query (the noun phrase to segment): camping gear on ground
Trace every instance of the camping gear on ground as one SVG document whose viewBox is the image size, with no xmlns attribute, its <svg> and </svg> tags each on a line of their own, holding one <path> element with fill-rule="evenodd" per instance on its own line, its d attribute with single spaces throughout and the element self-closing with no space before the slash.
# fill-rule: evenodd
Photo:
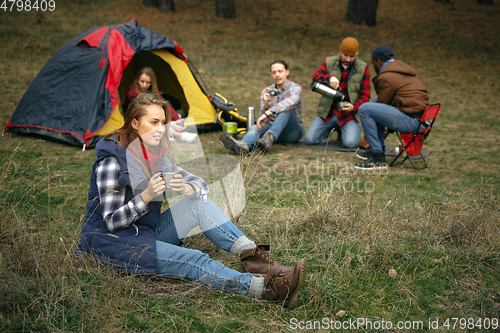
<svg viewBox="0 0 500 333">
<path fill-rule="evenodd" d="M 334 102 L 339 102 L 344 100 L 345 96 L 344 94 L 343 94 L 338 90 L 332 88 L 328 85 L 315 80 L 311 83 L 310 88 L 313 92 L 316 92 L 327 97 L 332 98 Z"/>
<path fill-rule="evenodd" d="M 210 101 L 217 112 L 214 122 L 223 126 L 227 122 L 233 122 L 237 123 L 238 130 L 237 133 L 246 133 L 247 117 L 244 116 L 238 113 L 238 109 L 236 108 L 235 104 L 230 102 L 224 97 L 218 93 L 214 93 L 210 99 Z"/>
<path fill-rule="evenodd" d="M 229 134 L 237 134 L 238 132 L 238 124 L 235 122 L 225 122 L 223 125 L 223 129 L 224 133 Z"/>
<path fill-rule="evenodd" d="M 399 157 L 405 157 L 399 164 L 404 163 L 408 158 L 415 169 L 420 170 L 428 167 L 427 161 L 422 153 L 423 144 L 429 135 L 441 106 L 440 103 L 427 106 L 421 118 L 417 131 L 413 133 L 402 133 L 396 132 L 398 138 L 401 144 L 400 146 L 402 149 L 396 157 L 391 163 L 390 166 L 394 164 Z M 418 158 L 422 158 L 425 165 L 418 169 L 414 162 L 414 160 Z"/>
<path fill-rule="evenodd" d="M 138 70 L 144 67 L 152 67 L 156 74 L 159 89 L 183 117 L 192 116 L 199 131 L 209 131 L 220 129 L 220 125 L 214 122 L 216 111 L 209 100 L 207 90 L 202 85 L 203 81 L 187 58 L 182 49 L 174 40 L 156 33 L 139 25 L 134 19 L 127 23 L 97 27 L 78 36 L 59 49 L 37 75 L 22 98 L 7 125 L 5 132 L 23 134 L 38 135 L 61 142 L 86 148 L 93 147 L 102 135 L 109 133 L 123 125 L 122 104 Z"/>
</svg>

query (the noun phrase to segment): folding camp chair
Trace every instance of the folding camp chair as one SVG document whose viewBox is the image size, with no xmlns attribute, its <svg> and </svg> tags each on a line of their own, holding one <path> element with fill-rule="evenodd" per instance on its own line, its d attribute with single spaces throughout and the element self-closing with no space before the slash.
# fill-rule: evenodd
<svg viewBox="0 0 500 333">
<path fill-rule="evenodd" d="M 439 103 L 428 106 L 425 110 L 419 124 L 417 131 L 413 133 L 402 133 L 396 132 L 398 138 L 403 148 L 399 153 L 395 159 L 391 162 L 390 167 L 394 164 L 399 157 L 403 157 L 403 153 L 405 153 L 404 158 L 399 164 L 404 163 L 408 158 L 416 170 L 421 170 L 428 167 L 427 161 L 422 153 L 423 144 L 429 135 L 441 106 Z M 425 166 L 421 168 L 418 168 L 413 161 L 419 158 L 423 159 Z"/>
</svg>

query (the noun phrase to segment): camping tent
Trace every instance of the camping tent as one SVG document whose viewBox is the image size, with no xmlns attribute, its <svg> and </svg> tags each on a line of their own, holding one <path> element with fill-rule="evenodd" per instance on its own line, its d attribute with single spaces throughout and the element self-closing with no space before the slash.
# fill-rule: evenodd
<svg viewBox="0 0 500 333">
<path fill-rule="evenodd" d="M 125 24 L 111 25 L 96 28 L 84 33 L 70 41 L 58 51 L 54 55 L 41 70 L 24 95 L 7 125 L 6 132 L 39 135 L 58 141 L 86 148 L 93 147 L 101 136 L 114 130 L 124 124 L 121 107 L 137 71 L 143 67 L 152 67 L 156 74 L 160 91 L 165 92 L 183 114 L 192 116 L 199 130 L 212 130 L 218 127 L 214 122 L 216 111 L 210 102 L 206 90 L 202 87 L 200 78 L 196 75 L 183 51 L 175 41 L 138 25 L 137 21 L 133 20 Z"/>
</svg>

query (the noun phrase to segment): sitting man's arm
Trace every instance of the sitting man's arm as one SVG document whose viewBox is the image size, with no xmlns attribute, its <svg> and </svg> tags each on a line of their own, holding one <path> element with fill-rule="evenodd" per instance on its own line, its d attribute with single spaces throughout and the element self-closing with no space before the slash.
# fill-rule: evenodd
<svg viewBox="0 0 500 333">
<path fill-rule="evenodd" d="M 378 81 L 376 85 L 377 97 L 377 102 L 389 105 L 392 105 L 394 97 L 396 90 L 394 85 L 392 84 L 382 76 Z"/>
<path fill-rule="evenodd" d="M 328 82 L 332 88 L 337 89 L 339 88 L 340 83 L 338 79 L 334 76 L 329 74 L 327 67 L 327 65 L 326 60 L 325 60 L 318 70 L 313 74 L 313 81 Z"/>
<path fill-rule="evenodd" d="M 262 91 L 260 100 L 261 102 L 261 107 L 260 114 L 263 114 L 265 111 L 269 109 L 270 102 L 272 101 L 272 98 L 268 92 L 268 88 L 266 88 Z"/>
<path fill-rule="evenodd" d="M 360 84 L 360 88 L 358 92 L 358 97 L 354 104 L 353 103 L 353 108 L 352 112 L 358 112 L 360 106 L 364 103 L 369 101 L 370 97 L 370 77 L 369 70 L 368 66 L 366 66 L 364 74 Z"/>
</svg>

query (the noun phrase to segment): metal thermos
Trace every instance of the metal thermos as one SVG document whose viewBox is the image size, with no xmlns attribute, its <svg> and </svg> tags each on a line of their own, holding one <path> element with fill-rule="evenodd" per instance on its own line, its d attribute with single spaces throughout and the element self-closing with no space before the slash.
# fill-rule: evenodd
<svg viewBox="0 0 500 333">
<path fill-rule="evenodd" d="M 247 128 L 250 128 L 250 126 L 254 125 L 254 108 L 252 107 L 248 107 L 247 124 Z"/>
<path fill-rule="evenodd" d="M 345 97 L 341 92 L 317 81 L 313 81 L 310 87 L 311 90 L 318 93 L 331 98 L 336 102 L 343 101 Z"/>
</svg>

